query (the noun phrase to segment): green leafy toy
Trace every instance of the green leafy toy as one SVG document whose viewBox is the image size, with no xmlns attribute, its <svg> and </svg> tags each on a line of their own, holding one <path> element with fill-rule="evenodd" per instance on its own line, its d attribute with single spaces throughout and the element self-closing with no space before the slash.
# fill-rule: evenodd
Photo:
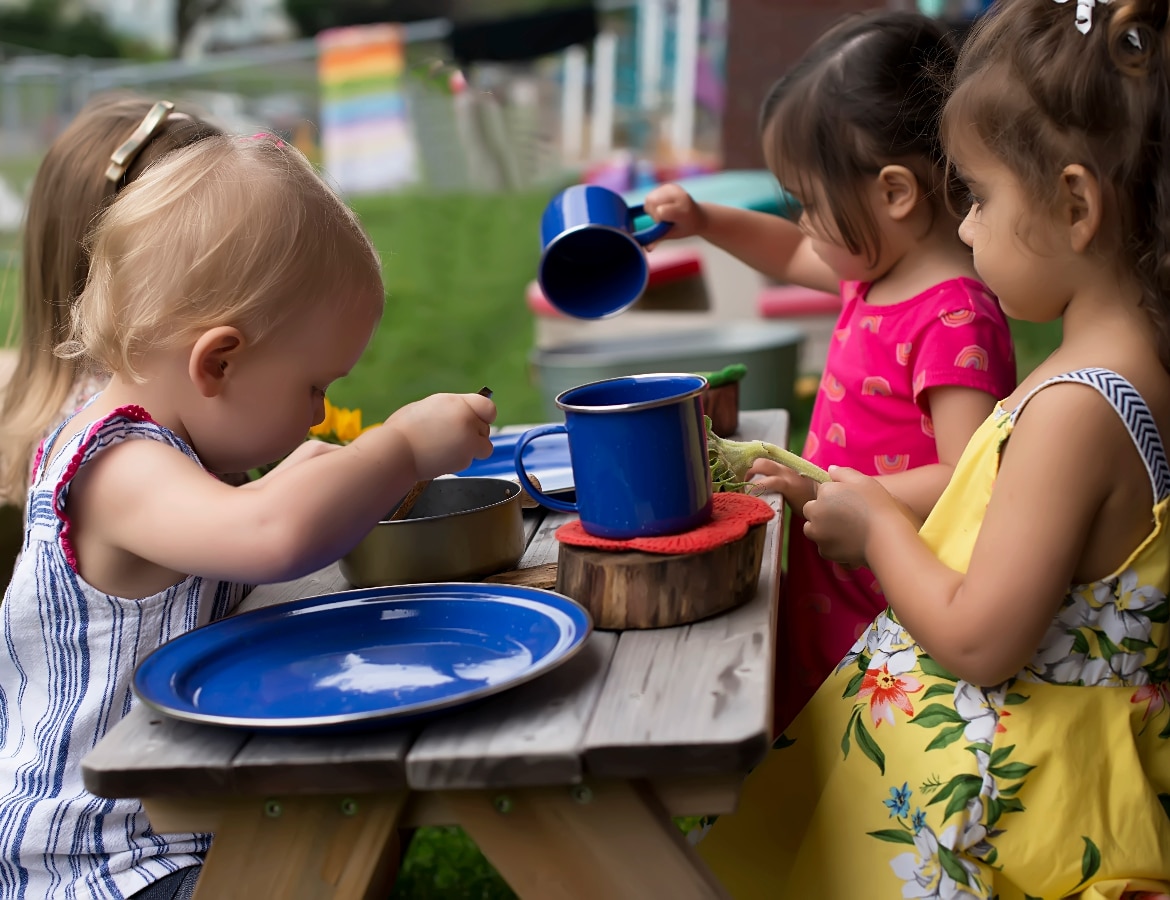
<svg viewBox="0 0 1170 900">
<path fill-rule="evenodd" d="M 708 456 L 714 492 L 750 492 L 752 485 L 745 480 L 748 471 L 757 459 L 766 458 L 782 464 L 819 483 L 831 480 L 828 473 L 797 455 L 768 442 L 759 440 L 742 442 L 718 437 L 712 430 L 710 417 L 704 416 L 707 433 Z"/>
</svg>

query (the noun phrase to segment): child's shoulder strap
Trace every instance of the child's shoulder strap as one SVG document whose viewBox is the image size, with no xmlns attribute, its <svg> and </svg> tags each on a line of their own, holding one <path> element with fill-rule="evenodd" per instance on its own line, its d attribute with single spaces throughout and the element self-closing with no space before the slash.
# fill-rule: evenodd
<svg viewBox="0 0 1170 900">
<path fill-rule="evenodd" d="M 58 536 L 67 561 L 75 572 L 78 568 L 71 536 L 72 524 L 66 510 L 66 501 L 77 472 L 98 453 L 111 446 L 129 439 L 145 439 L 164 443 L 182 452 L 198 464 L 202 465 L 196 454 L 178 435 L 154 421 L 145 410 L 137 406 L 123 406 L 88 425 L 65 446 L 54 452 L 52 461 L 41 465 L 47 468 L 45 490 L 34 492 L 28 520 L 30 536 L 50 540 Z"/>
<path fill-rule="evenodd" d="M 1144 399 L 1128 380 L 1111 370 L 1100 368 L 1086 368 L 1051 377 L 1028 392 L 1012 412 L 1010 417 L 1013 425 L 1028 402 L 1040 391 L 1054 384 L 1065 383 L 1078 383 L 1094 388 L 1109 402 L 1122 420 L 1144 462 L 1149 475 L 1155 504 L 1170 496 L 1170 469 L 1162 440 L 1153 417 Z"/>
</svg>

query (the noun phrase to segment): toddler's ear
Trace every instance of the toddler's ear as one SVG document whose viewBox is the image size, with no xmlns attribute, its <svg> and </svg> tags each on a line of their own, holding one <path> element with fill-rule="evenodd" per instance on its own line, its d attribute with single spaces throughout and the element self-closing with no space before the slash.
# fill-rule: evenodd
<svg viewBox="0 0 1170 900">
<path fill-rule="evenodd" d="M 900 221 L 912 212 L 922 198 L 922 191 L 917 178 L 908 167 L 900 165 L 886 165 L 878 173 L 875 188 L 878 193 L 880 206 L 894 221 Z"/>
<path fill-rule="evenodd" d="M 204 397 L 210 398 L 220 395 L 230 370 L 237 360 L 239 351 L 244 347 L 243 335 L 237 328 L 229 326 L 218 326 L 203 333 L 194 344 L 189 359 L 189 375 L 198 392 Z"/>
<path fill-rule="evenodd" d="M 1083 253 L 1089 246 L 1099 230 L 1103 214 L 1102 194 L 1100 184 L 1095 176 L 1081 164 L 1070 164 L 1061 171 L 1060 196 L 1063 206 L 1064 225 L 1068 230 L 1069 241 L 1074 252 Z"/>
</svg>

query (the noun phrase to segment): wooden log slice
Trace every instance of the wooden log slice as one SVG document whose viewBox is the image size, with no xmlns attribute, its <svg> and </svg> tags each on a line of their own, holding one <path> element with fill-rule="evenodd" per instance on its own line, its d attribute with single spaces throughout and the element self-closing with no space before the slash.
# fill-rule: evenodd
<svg viewBox="0 0 1170 900">
<path fill-rule="evenodd" d="M 767 526 L 758 524 L 739 540 L 699 554 L 662 555 L 637 551 L 613 552 L 560 543 L 555 590 L 578 601 L 590 611 L 597 629 L 616 630 L 654 628 L 691 623 L 732 609 L 748 601 L 756 593 Z"/>
</svg>

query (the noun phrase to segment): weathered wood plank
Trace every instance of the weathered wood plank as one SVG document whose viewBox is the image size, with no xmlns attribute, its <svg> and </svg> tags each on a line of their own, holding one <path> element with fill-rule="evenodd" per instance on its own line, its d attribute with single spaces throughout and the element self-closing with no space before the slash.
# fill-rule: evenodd
<svg viewBox="0 0 1170 900">
<path fill-rule="evenodd" d="M 782 498 L 770 494 L 766 498 L 778 513 L 768 527 L 757 595 L 743 607 L 708 620 L 679 628 L 623 632 L 585 739 L 586 772 L 597 777 L 684 776 L 748 770 L 761 760 L 768 746 L 771 727 L 775 607 L 778 594 L 782 527 Z M 742 413 L 741 430 L 747 438 L 761 438 L 784 446 L 787 440 L 787 415 L 781 411 Z"/>
<path fill-rule="evenodd" d="M 221 818 L 194 895 L 199 900 L 246 900 L 263 897 L 278 897 L 290 900 L 360 900 L 386 896 L 392 886 L 398 862 L 397 820 L 406 798 L 405 793 L 352 797 L 340 804 L 332 797 L 274 799 L 233 808 Z"/>
<path fill-rule="evenodd" d="M 249 741 L 237 752 L 230 765 L 234 791 L 242 794 L 367 793 L 400 791 L 406 786 L 405 762 L 407 752 L 417 733 L 417 727 L 409 726 L 371 732 L 348 734 L 342 739 L 335 735 L 310 735 L 302 736 L 253 733 Z"/>
<path fill-rule="evenodd" d="M 214 795 L 195 797 L 147 797 L 142 800 L 153 829 L 159 833 L 195 832 L 215 834 L 225 817 L 273 798 L 272 793 L 262 797 Z M 650 780 L 651 789 L 670 816 L 727 815 L 736 811 L 743 780 L 742 774 Z M 421 791 L 410 793 L 399 821 L 403 827 L 421 827 L 459 824 L 456 814 L 443 802 L 451 791 Z M 494 796 L 512 799 L 510 792 L 497 788 Z M 352 795 L 333 795 L 339 804 Z"/>
<path fill-rule="evenodd" d="M 660 801 L 644 782 L 602 782 L 569 790 L 563 788 L 528 788 L 513 792 L 505 808 L 492 792 L 448 792 L 443 802 L 517 894 L 526 900 L 643 900 L 650 897 L 677 900 L 726 900 L 729 896 L 671 820 Z"/>
<path fill-rule="evenodd" d="M 557 581 L 557 563 L 549 563 L 542 565 L 510 570 L 483 579 L 484 583 L 507 584 L 549 590 L 554 589 Z"/>
<path fill-rule="evenodd" d="M 423 790 L 573 783 L 581 778 L 580 749 L 585 730 L 604 682 L 617 637 L 594 632 L 576 658 L 531 683 L 521 685 L 458 715 L 439 719 L 424 729 L 407 756 L 407 780 L 412 789 Z M 555 530 L 571 519 L 571 515 L 549 512 L 520 562 L 520 568 L 543 566 L 555 561 L 558 548 Z"/>
<path fill-rule="evenodd" d="M 231 790 L 231 760 L 248 739 L 248 732 L 190 724 L 161 715 L 139 703 L 115 726 L 82 761 L 83 780 L 87 789 L 100 796 L 115 798 L 138 797 L 151 793 L 167 796 L 196 794 L 206 790 Z"/>
<path fill-rule="evenodd" d="M 509 690 L 459 715 L 441 718 L 424 730 L 406 757 L 407 782 L 413 790 L 431 790 L 575 783 L 581 779 L 581 743 L 617 642 L 616 635 L 595 631 L 575 658 L 532 682 Z"/>
<path fill-rule="evenodd" d="M 530 543 L 544 519 L 547 511 L 542 507 L 536 507 L 522 510 L 522 514 L 526 547 Z"/>
<path fill-rule="evenodd" d="M 518 564 L 518 568 L 534 567 L 557 562 L 559 545 L 555 537 L 556 530 L 562 525 L 574 519 L 576 515 L 548 511 L 528 544 L 525 553 Z"/>
</svg>

